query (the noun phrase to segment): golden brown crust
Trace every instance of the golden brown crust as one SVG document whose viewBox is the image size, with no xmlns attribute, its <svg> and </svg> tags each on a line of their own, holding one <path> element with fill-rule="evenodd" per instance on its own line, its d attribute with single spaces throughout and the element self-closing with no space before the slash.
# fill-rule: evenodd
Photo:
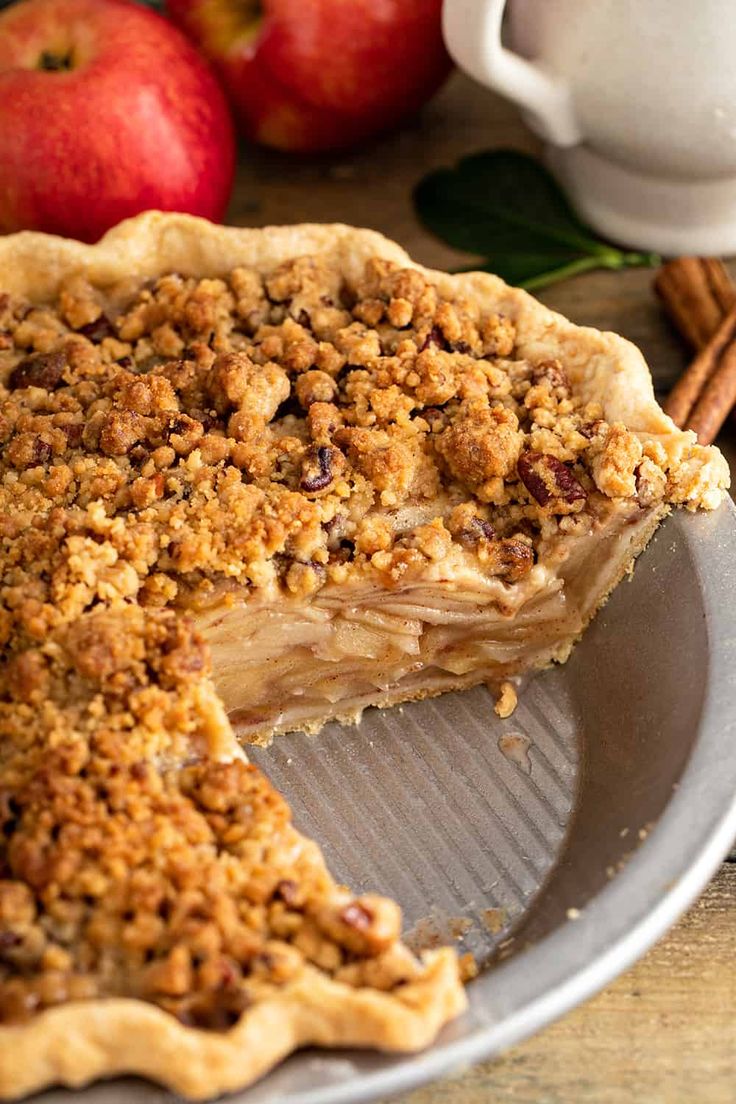
<svg viewBox="0 0 736 1104">
<path fill-rule="evenodd" d="M 0 302 L 4 460 L 3 678 L 0 812 L 9 843 L 0 862 L 0 899 L 11 935 L 0 948 L 0 1012 L 7 1021 L 0 1091 L 14 1096 L 58 1080 L 71 1085 L 120 1071 L 146 1073 L 194 1097 L 239 1087 L 296 1046 L 312 1042 L 410 1048 L 424 1045 L 464 1004 L 451 951 L 416 961 L 398 941 L 399 912 L 383 898 L 352 898 L 333 884 L 316 849 L 292 830 L 285 807 L 261 776 L 243 764 L 210 687 L 206 655 L 184 620 L 157 607 L 197 602 L 225 580 L 299 596 L 367 571 L 388 588 L 459 555 L 512 585 L 610 499 L 632 499 L 654 523 L 667 502 L 714 507 L 728 482 L 723 458 L 676 430 L 654 402 L 648 372 L 636 349 L 617 337 L 577 328 L 492 276 L 432 274 L 414 265 L 398 247 L 370 231 L 314 226 L 233 231 L 184 216 L 152 213 L 123 224 L 93 247 L 27 233 L 0 240 L 4 290 L 33 303 Z M 443 509 L 398 531 L 389 512 L 440 501 Z M 352 502 L 350 563 L 339 556 L 341 499 Z M 177 906 L 188 891 L 198 899 L 183 928 Z M 116 864 L 103 859 L 108 829 L 116 831 Z M 160 838 L 146 826 L 159 823 L 169 846 L 159 862 Z M 298 418 L 281 410 L 296 401 Z"/>
<path fill-rule="evenodd" d="M 0 1068 L 0 1097 L 14 1098 L 56 1083 L 77 1087 L 97 1078 L 129 1073 L 150 1077 L 195 1100 L 242 1088 L 300 1046 L 371 1046 L 390 1051 L 418 1050 L 430 1044 L 441 1026 L 464 1010 L 465 1001 L 457 980 L 457 960 L 453 951 L 447 948 L 425 954 L 426 969 L 420 979 L 405 986 L 397 997 L 372 989 L 348 989 L 312 969 L 273 999 L 262 1003 L 225 1034 L 190 1029 L 156 1007 L 139 1001 L 113 999 L 69 1005 L 43 1013 L 28 1025 L 3 1028 L 3 1062 Z"/>
<path fill-rule="evenodd" d="M 371 1047 L 388 1051 L 414 1051 L 429 1046 L 443 1025 L 464 1011 L 466 1002 L 458 981 L 457 957 L 451 948 L 425 953 L 422 977 L 404 987 L 398 996 L 369 988 L 352 989 L 332 981 L 316 970 L 307 970 L 300 979 L 240 1018 L 235 1028 L 217 1033 L 186 1027 L 168 1013 L 143 1001 L 110 998 L 69 1004 L 43 1012 L 27 1024 L 2 1028 L 4 1057 L 0 1072 L 0 1099 L 14 1099 L 56 1084 L 79 1088 L 97 1079 L 126 1074 L 148 1077 L 189 1098 L 207 1099 L 248 1085 L 296 1049 L 307 1045 Z"/>
</svg>

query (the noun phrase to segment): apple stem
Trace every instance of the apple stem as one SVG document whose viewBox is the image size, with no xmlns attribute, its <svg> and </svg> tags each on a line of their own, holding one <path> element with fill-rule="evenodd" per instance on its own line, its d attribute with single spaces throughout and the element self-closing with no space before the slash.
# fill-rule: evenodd
<svg viewBox="0 0 736 1104">
<path fill-rule="evenodd" d="M 43 51 L 40 56 L 38 64 L 38 68 L 44 71 L 70 71 L 73 67 L 73 53 L 70 49 L 66 54 L 55 53 L 51 51 Z"/>
</svg>

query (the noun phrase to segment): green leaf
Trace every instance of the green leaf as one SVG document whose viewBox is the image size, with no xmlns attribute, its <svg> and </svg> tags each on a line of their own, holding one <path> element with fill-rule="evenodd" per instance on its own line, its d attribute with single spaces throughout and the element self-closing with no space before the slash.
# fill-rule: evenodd
<svg viewBox="0 0 736 1104">
<path fill-rule="evenodd" d="M 657 263 L 658 259 L 649 254 L 625 253 L 601 241 L 578 218 L 551 174 L 534 158 L 512 150 L 485 151 L 465 158 L 453 169 L 441 169 L 426 176 L 415 189 L 414 198 L 418 216 L 427 228 L 455 248 L 487 259 L 479 266 L 495 272 L 511 283 L 539 287 L 556 279 L 595 267 L 621 268 L 627 265 Z"/>
</svg>

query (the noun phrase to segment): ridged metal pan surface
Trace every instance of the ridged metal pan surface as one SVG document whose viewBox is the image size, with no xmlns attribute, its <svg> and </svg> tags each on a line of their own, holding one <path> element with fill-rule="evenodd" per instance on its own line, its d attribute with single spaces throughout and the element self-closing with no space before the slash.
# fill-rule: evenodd
<svg viewBox="0 0 736 1104">
<path fill-rule="evenodd" d="M 714 514 L 670 516 L 639 563 L 631 581 L 620 585 L 565 666 L 544 671 L 525 687 L 513 717 L 499 721 L 487 690 L 478 689 L 384 712 L 369 711 L 358 728 L 330 726 L 317 737 L 288 736 L 252 756 L 289 798 L 299 826 L 319 840 L 335 875 L 360 891 L 376 888 L 402 903 L 408 934 L 420 944 L 453 940 L 486 967 L 469 987 L 470 1011 L 444 1031 L 432 1049 L 409 1058 L 358 1052 L 300 1052 L 235 1100 L 247 1104 L 342 1104 L 390 1096 L 489 1056 L 529 1035 L 593 993 L 633 962 L 668 928 L 702 889 L 736 835 L 736 511 L 730 503 Z M 127 1080 L 98 1086 L 78 1095 L 56 1090 L 41 1097 L 45 1104 L 62 1104 L 71 1094 L 89 1104 L 147 1104 L 170 1097 L 157 1087 Z"/>
</svg>

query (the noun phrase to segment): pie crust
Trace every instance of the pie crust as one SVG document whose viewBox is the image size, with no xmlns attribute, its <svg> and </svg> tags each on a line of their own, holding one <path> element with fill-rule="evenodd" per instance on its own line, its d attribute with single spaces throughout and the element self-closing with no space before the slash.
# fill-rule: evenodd
<svg viewBox="0 0 736 1104">
<path fill-rule="evenodd" d="M 197 634 L 165 610 L 146 614 L 132 601 L 102 594 L 101 607 L 55 627 L 29 660 L 6 681 L 0 752 L 0 814 L 4 797 L 3 774 L 26 786 L 23 726 L 46 725 L 44 709 L 60 711 L 42 732 L 49 758 L 69 751 L 54 725 L 86 725 L 91 747 L 100 736 L 88 718 L 99 717 L 114 731 L 130 732 L 128 744 L 109 737 L 103 757 L 139 782 L 151 775 L 150 810 L 171 809 L 166 772 L 179 763 L 187 802 L 196 800 L 203 831 L 217 833 L 217 863 L 232 845 L 235 856 L 253 853 L 227 832 L 248 818 L 231 795 L 227 814 L 219 808 L 216 783 L 252 785 L 252 804 L 263 803 L 267 836 L 260 871 L 267 882 L 285 855 L 314 888 L 314 905 L 303 906 L 304 929 L 317 944 L 291 976 L 274 985 L 272 960 L 265 965 L 269 984 L 251 983 L 251 1002 L 227 1029 L 189 1025 L 176 1015 L 186 994 L 168 977 L 165 1001 L 72 992 L 72 998 L 0 1027 L 0 1095 L 11 1099 L 56 1083 L 73 1086 L 121 1073 L 146 1075 L 189 1097 L 202 1098 L 241 1088 L 300 1045 L 375 1046 L 391 1051 L 423 1048 L 465 1005 L 455 952 L 445 947 L 415 960 L 399 941 L 395 907 L 379 898 L 355 899 L 328 876 L 317 848 L 291 828 L 287 813 L 271 813 L 279 799 L 244 761 L 208 675 L 208 661 Z M 522 519 L 530 495 L 552 517 L 569 518 L 555 567 L 495 578 L 449 540 L 459 500 L 445 501 L 446 485 L 437 493 L 424 526 L 414 513 L 408 529 L 422 532 L 419 546 L 401 546 L 401 563 L 411 562 L 413 596 L 455 588 L 459 595 L 453 616 L 471 638 L 472 610 L 491 600 L 500 612 L 494 623 L 520 626 L 531 610 L 530 628 L 510 660 L 490 663 L 502 678 L 567 656 L 574 640 L 649 538 L 671 504 L 715 509 L 728 486 L 728 468 L 717 449 L 697 446 L 693 434 L 680 432 L 655 402 L 648 370 L 639 352 L 621 337 L 575 326 L 522 292 L 485 273 L 450 276 L 416 267 L 400 247 L 371 231 L 339 226 L 274 227 L 261 230 L 224 228 L 185 215 L 149 213 L 123 223 L 93 247 L 28 232 L 0 239 L 2 291 L 40 303 L 55 299 L 65 282 L 79 274 L 94 288 L 118 287 L 131 278 L 153 281 L 171 272 L 198 279 L 223 277 L 242 264 L 265 276 L 297 257 L 317 258 L 351 285 L 359 287 L 368 261 L 377 259 L 418 274 L 448 303 L 466 300 L 479 315 L 509 320 L 515 331 L 515 360 L 534 366 L 563 365 L 566 383 L 546 368 L 545 388 L 600 410 L 595 473 L 583 488 L 564 461 L 527 451 L 525 476 L 515 457 L 507 478 L 528 488 L 511 508 Z M 268 740 L 275 731 L 312 726 L 344 712 L 351 718 L 367 704 L 387 704 L 478 682 L 489 675 L 475 655 L 459 656 L 457 635 L 436 646 L 432 663 L 407 665 L 404 681 L 391 681 L 382 668 L 371 687 L 351 696 L 341 692 L 285 716 L 243 714 L 237 675 L 228 682 L 227 659 L 234 646 L 226 623 L 235 617 L 237 631 L 277 609 L 277 583 L 264 575 L 235 591 L 224 585 L 189 603 L 197 627 L 214 652 L 214 683 L 247 738 Z M 381 589 L 351 568 L 313 593 L 290 598 L 291 615 L 324 622 L 325 648 L 330 648 L 341 603 L 356 606 Z M 130 686 L 152 695 L 168 720 L 130 724 L 127 711 Z M 479 503 L 504 502 L 503 478 L 476 488 Z M 574 529 L 582 501 L 595 504 L 595 526 Z M 523 525 L 504 550 L 529 561 Z M 118 639 L 135 642 L 135 665 L 115 657 Z M 35 815 L 40 820 L 55 783 L 43 777 Z M 46 442 L 26 467 L 35 472 L 51 457 Z M 399 591 L 390 556 L 383 595 Z M 321 939 L 340 966 L 319 965 Z M 13 871 L 0 848 L 0 890 Z M 41 695 L 35 682 L 39 663 L 48 679 Z M 451 446 L 436 448 L 454 472 Z M 426 550 L 442 529 L 437 560 Z M 574 616 L 558 606 L 563 592 Z M 498 552 L 496 535 L 482 536 Z M 33 779 L 44 773 L 33 759 Z"/>
</svg>

